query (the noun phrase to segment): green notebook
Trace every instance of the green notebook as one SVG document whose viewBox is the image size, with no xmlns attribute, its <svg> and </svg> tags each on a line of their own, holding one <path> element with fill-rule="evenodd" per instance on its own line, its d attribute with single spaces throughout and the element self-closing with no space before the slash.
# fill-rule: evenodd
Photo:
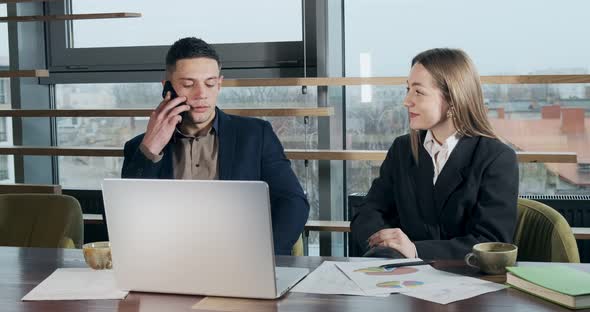
<svg viewBox="0 0 590 312">
<path fill-rule="evenodd" d="M 508 271 L 517 276 L 528 281 L 548 289 L 572 296 L 577 296 L 590 294 L 590 273 L 560 265 L 549 265 L 547 266 L 534 266 L 512 267 L 507 267 Z"/>
<path fill-rule="evenodd" d="M 506 283 L 516 288 L 542 298 L 573 309 L 590 308 L 590 273 L 585 272 L 561 265 L 548 265 L 542 266 L 508 267 L 508 270 Z"/>
</svg>

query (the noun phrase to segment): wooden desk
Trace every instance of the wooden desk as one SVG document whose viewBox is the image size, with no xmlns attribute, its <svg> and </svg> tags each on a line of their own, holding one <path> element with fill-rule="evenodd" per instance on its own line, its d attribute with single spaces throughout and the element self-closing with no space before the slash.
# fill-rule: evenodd
<svg viewBox="0 0 590 312">
<path fill-rule="evenodd" d="M 35 311 L 126 311 L 140 312 L 161 311 L 173 312 L 178 311 L 197 311 L 190 308 L 204 298 L 200 296 L 173 295 L 140 293 L 132 293 L 124 300 L 55 301 L 35 302 L 21 302 L 20 299 L 56 269 L 62 267 L 86 267 L 80 250 L 0 247 L 0 311 L 6 312 Z M 512 288 L 445 305 L 441 305 L 397 294 L 385 298 L 291 293 L 277 301 L 253 300 L 243 301 L 229 299 L 221 311 L 397 311 L 561 311 L 571 311 L 538 298 L 513 289 Z M 325 260 L 355 261 L 359 258 L 283 257 L 277 257 L 277 265 L 284 266 L 315 268 Z M 446 261 L 437 263 L 434 267 L 471 276 L 481 277 L 477 272 L 463 265 L 461 261 Z M 590 272 L 590 264 L 579 264 L 574 266 Z M 503 280 L 503 276 L 489 276 L 485 278 L 500 282 Z"/>
</svg>

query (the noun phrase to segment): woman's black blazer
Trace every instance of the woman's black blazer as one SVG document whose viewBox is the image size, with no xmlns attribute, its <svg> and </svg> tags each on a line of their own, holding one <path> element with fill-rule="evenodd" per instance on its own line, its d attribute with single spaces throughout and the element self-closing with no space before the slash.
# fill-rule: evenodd
<svg viewBox="0 0 590 312">
<path fill-rule="evenodd" d="M 415 243 L 419 257 L 425 259 L 456 259 L 463 258 L 475 244 L 488 241 L 511 242 L 514 234 L 517 216 L 518 176 L 518 166 L 515 151 L 498 140 L 479 136 L 461 138 L 450 155 L 434 186 L 433 183 L 433 161 L 420 143 L 418 164 L 414 159 L 411 152 L 409 134 L 395 139 L 380 169 L 379 177 L 375 179 L 363 203 L 358 209 L 351 223 L 353 243 L 364 252 L 368 249 L 367 240 L 373 233 L 386 228 L 400 228 Z M 424 138 L 425 132 L 420 135 Z"/>
</svg>

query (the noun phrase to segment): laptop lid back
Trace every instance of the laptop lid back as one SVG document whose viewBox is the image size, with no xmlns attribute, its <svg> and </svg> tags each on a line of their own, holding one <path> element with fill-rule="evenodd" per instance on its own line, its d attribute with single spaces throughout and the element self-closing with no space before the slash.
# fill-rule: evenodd
<svg viewBox="0 0 590 312">
<path fill-rule="evenodd" d="M 113 267 L 118 285 L 122 289 L 138 291 L 260 298 L 275 298 L 276 294 L 271 218 L 268 187 L 267 183 L 255 181 L 221 181 L 105 179 L 103 183 L 103 193 L 107 223 L 112 249 Z"/>
</svg>

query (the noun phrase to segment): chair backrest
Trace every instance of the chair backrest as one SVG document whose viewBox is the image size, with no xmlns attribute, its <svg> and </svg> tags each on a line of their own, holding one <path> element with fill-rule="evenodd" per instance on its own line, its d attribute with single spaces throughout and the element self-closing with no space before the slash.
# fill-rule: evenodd
<svg viewBox="0 0 590 312">
<path fill-rule="evenodd" d="M 303 239 L 301 235 L 300 236 L 294 245 L 293 245 L 291 253 L 292 256 L 304 256 L 304 248 Z"/>
<path fill-rule="evenodd" d="M 83 222 L 82 211 L 79 203 L 74 197 L 56 194 L 0 194 L 0 245 L 5 246 L 36 247 L 63 248 L 81 248 L 83 241 Z"/>
<path fill-rule="evenodd" d="M 518 216 L 516 229 L 514 237 L 514 243 L 519 247 L 518 254 L 518 261 L 564 262 L 579 263 L 580 261 L 577 244 L 567 220 L 558 212 L 549 206 L 533 200 L 518 198 Z"/>
</svg>

